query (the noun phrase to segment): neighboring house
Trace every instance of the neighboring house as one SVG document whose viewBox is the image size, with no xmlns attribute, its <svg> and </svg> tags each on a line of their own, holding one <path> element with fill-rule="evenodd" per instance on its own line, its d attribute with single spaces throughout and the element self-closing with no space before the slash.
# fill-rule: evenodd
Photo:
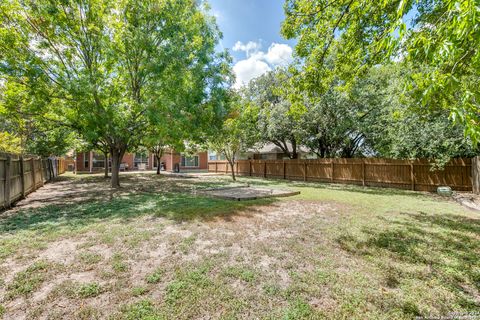
<svg viewBox="0 0 480 320">
<path fill-rule="evenodd" d="M 191 155 L 186 155 L 173 151 L 166 151 L 162 157 L 160 162 L 163 166 L 164 170 L 169 171 L 174 171 L 175 165 L 178 164 L 181 171 L 196 170 L 203 170 L 207 169 L 208 161 L 208 157 L 207 152 L 201 152 Z M 142 170 L 156 170 L 157 166 L 158 165 L 154 155 L 150 153 L 126 153 L 123 157 L 121 164 L 122 168 L 127 171 Z M 88 173 L 94 172 L 103 171 L 105 167 L 105 158 L 103 154 L 92 151 L 87 151 L 85 152 L 77 152 L 76 157 L 76 171 Z M 111 162 L 109 159 L 109 166 L 111 166 Z"/>
<path fill-rule="evenodd" d="M 258 148 L 253 148 L 246 151 L 237 155 L 237 160 L 246 160 L 250 159 L 255 160 L 277 160 L 288 159 L 288 155 L 283 152 L 279 147 L 272 143 L 268 143 Z M 309 153 L 307 148 L 300 146 L 298 152 L 298 159 L 312 159 L 317 158 L 315 154 Z M 208 153 L 209 161 L 225 160 L 224 156 L 211 151 Z M 291 150 L 291 144 L 287 143 L 287 147 Z"/>
</svg>

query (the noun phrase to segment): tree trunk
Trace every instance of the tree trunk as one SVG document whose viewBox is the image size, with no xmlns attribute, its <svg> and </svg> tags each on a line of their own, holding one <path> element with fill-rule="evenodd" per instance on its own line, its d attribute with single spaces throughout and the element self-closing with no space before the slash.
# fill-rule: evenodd
<svg viewBox="0 0 480 320">
<path fill-rule="evenodd" d="M 161 167 L 160 158 L 161 160 L 160 156 L 156 155 L 155 156 L 155 157 L 157 161 L 157 169 L 156 174 L 159 175 L 160 175 L 160 171 Z"/>
<path fill-rule="evenodd" d="M 291 159 L 297 159 L 298 157 L 297 148 L 297 144 L 295 138 L 292 138 L 291 140 L 292 148 Z"/>
<path fill-rule="evenodd" d="M 108 152 L 104 152 L 104 158 L 105 164 L 104 177 L 107 178 L 109 177 L 108 172 L 109 174 L 109 170 L 108 155 L 109 155 Z"/>
<path fill-rule="evenodd" d="M 236 179 L 234 167 L 234 161 L 229 161 L 230 166 L 231 168 L 231 172 L 233 181 L 236 181 Z"/>
<path fill-rule="evenodd" d="M 326 151 L 325 148 L 321 148 L 320 151 L 320 156 L 321 158 L 325 158 Z"/>
<path fill-rule="evenodd" d="M 123 156 L 125 152 L 125 149 L 112 148 L 110 152 L 111 152 L 112 165 L 111 186 L 112 188 L 116 188 L 120 187 L 119 174 L 120 166 Z"/>
</svg>

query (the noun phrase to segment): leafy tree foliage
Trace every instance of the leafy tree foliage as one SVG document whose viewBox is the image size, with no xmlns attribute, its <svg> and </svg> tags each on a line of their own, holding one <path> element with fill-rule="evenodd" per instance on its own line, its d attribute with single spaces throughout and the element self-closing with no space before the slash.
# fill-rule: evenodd
<svg viewBox="0 0 480 320">
<path fill-rule="evenodd" d="M 2 139 L 0 139 L 1 149 L 5 152 L 30 154 L 39 155 L 44 157 L 51 156 L 60 156 L 66 154 L 77 142 L 76 136 L 72 130 L 66 127 L 59 126 L 34 115 L 24 114 L 15 110 L 8 109 L 3 103 L 2 94 L 0 94 L 0 132 L 2 132 Z"/>
<path fill-rule="evenodd" d="M 292 159 L 298 158 L 299 138 L 300 133 L 299 128 L 299 119 L 293 111 L 295 110 L 289 97 L 292 92 L 288 89 L 294 89 L 288 86 L 290 76 L 286 70 L 281 69 L 277 69 L 261 76 L 251 81 L 242 93 L 244 99 L 251 101 L 258 111 L 258 119 L 256 128 L 254 134 L 257 134 L 257 139 L 262 143 L 272 143 L 281 149 L 283 153 Z"/>
<path fill-rule="evenodd" d="M 366 115 L 364 111 L 367 106 L 363 104 L 357 104 L 344 92 L 340 91 L 334 86 L 333 86 L 319 98 L 316 99 L 305 97 L 304 102 L 306 110 L 302 115 L 299 129 L 302 133 L 300 142 L 305 146 L 313 153 L 322 158 L 327 157 L 343 157 L 350 158 L 359 154 L 364 143 L 363 123 Z"/>
<path fill-rule="evenodd" d="M 447 111 L 443 110 L 422 114 L 416 113 L 417 107 L 416 97 L 409 94 L 405 96 L 403 78 L 412 71 L 404 66 L 392 65 L 374 67 L 361 79 L 355 84 L 351 93 L 359 103 L 365 104 L 370 111 L 370 115 L 362 125 L 366 145 L 373 155 L 391 158 L 426 158 L 435 159 L 438 166 L 442 166 L 448 162 L 451 157 L 470 157 L 475 155 L 475 150 L 470 140 L 463 135 L 461 124 L 451 122 Z"/>
<path fill-rule="evenodd" d="M 347 85 L 366 72 L 371 66 L 397 59 L 409 62 L 420 68 L 409 77 L 411 89 L 417 92 L 416 100 L 422 102 L 422 109 L 445 110 L 465 127 L 465 131 L 475 143 L 480 141 L 480 94 L 478 90 L 480 63 L 480 27 L 480 7 L 477 0 L 454 1 L 446 0 L 435 1 L 425 0 L 397 0 L 375 1 L 345 0 L 332 1 L 328 0 L 286 0 L 285 5 L 286 19 L 282 26 L 282 32 L 285 37 L 299 39 L 295 50 L 303 65 L 303 86 L 310 91 L 327 91 L 330 81 L 337 79 L 345 81 Z M 325 61 L 335 48 L 339 48 L 333 68 L 326 67 Z"/>
<path fill-rule="evenodd" d="M 13 135 L 8 132 L 4 131 L 5 132 L 0 132 L 0 152 L 11 153 L 21 153 L 22 150 L 20 146 L 20 138 L 17 137 Z"/>
<path fill-rule="evenodd" d="M 198 116 L 206 116 L 215 111 L 215 105 L 209 102 L 219 94 L 226 79 L 226 56 L 217 54 L 214 50 L 220 34 L 214 20 L 198 2 L 193 0 L 115 0 L 61 1 L 42 0 L 31 2 L 8 0 L 0 4 L 0 46 L 1 50 L 0 71 L 3 81 L 15 92 L 8 98 L 13 99 L 23 98 L 25 107 L 50 121 L 75 129 L 86 141 L 108 146 L 112 161 L 112 187 L 118 187 L 120 162 L 125 152 L 138 146 L 145 131 L 159 117 L 171 118 L 182 117 L 194 124 Z"/>
<path fill-rule="evenodd" d="M 142 139 L 141 145 L 146 148 L 147 151 L 153 154 L 156 160 L 157 164 L 157 174 L 160 174 L 160 169 L 161 158 L 167 149 L 178 151 L 184 150 L 184 141 L 185 135 L 182 135 L 183 132 L 173 123 L 163 125 L 157 124 L 148 127 Z"/>
<path fill-rule="evenodd" d="M 268 141 L 268 125 L 272 124 L 294 138 L 298 146 L 303 146 L 319 157 L 352 157 L 375 156 L 393 158 L 435 158 L 439 166 L 443 165 L 452 157 L 468 157 L 474 155 L 474 149 L 470 140 L 463 135 L 461 125 L 452 123 L 449 119 L 449 114 L 444 110 L 418 115 L 418 103 L 414 92 L 406 91 L 403 79 L 413 71 L 408 65 L 397 63 L 381 66 L 373 66 L 346 89 L 342 80 L 331 81 L 327 90 L 321 93 L 307 94 L 296 87 L 296 77 L 292 77 L 285 81 L 263 81 L 279 75 L 271 73 L 252 82 L 246 89 L 246 93 L 255 92 L 246 96 L 256 108 L 248 109 L 255 112 L 257 116 L 251 117 L 256 124 L 250 127 L 250 136 L 258 141 Z"/>
<path fill-rule="evenodd" d="M 222 126 L 216 128 L 208 143 L 209 148 L 220 154 L 224 155 L 230 166 L 232 178 L 235 182 L 236 179 L 234 167 L 238 154 L 250 148 L 257 142 L 256 129 L 256 122 L 258 114 L 258 110 L 249 101 L 242 99 L 236 92 L 230 92 L 226 105 L 229 110 L 225 117 Z"/>
</svg>

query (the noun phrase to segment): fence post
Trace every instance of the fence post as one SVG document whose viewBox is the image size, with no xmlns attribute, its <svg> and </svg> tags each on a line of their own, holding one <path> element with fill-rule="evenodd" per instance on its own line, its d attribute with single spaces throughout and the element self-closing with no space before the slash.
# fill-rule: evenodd
<svg viewBox="0 0 480 320">
<path fill-rule="evenodd" d="M 307 181 L 307 163 L 304 159 L 303 163 L 304 161 L 304 181 Z"/>
<path fill-rule="evenodd" d="M 238 162 L 235 163 L 236 167 L 236 174 L 238 177 Z"/>
<path fill-rule="evenodd" d="M 480 194 L 480 156 L 475 156 L 477 157 L 472 158 L 472 187 L 473 193 Z"/>
<path fill-rule="evenodd" d="M 49 159 L 43 160 L 43 159 L 41 160 L 42 164 L 42 168 L 44 168 L 44 172 L 45 176 L 44 178 L 46 182 L 48 182 L 50 178 Z"/>
<path fill-rule="evenodd" d="M 252 176 L 252 164 L 250 159 L 249 162 L 249 176 Z"/>
<path fill-rule="evenodd" d="M 30 161 L 31 161 L 31 165 L 32 179 L 33 188 L 32 186 L 32 192 L 36 190 L 36 181 L 35 164 L 35 159 L 32 157 Z"/>
<path fill-rule="evenodd" d="M 331 162 L 331 182 L 335 181 L 334 180 L 334 160 L 332 157 Z"/>
<path fill-rule="evenodd" d="M 415 181 L 414 170 L 414 166 L 413 161 L 410 161 L 410 165 L 411 181 L 411 190 L 415 191 Z"/>
<path fill-rule="evenodd" d="M 50 166 L 51 168 L 50 160 L 48 159 L 44 160 L 46 161 L 46 174 L 45 179 L 47 182 L 50 181 L 51 177 L 51 171 Z"/>
<path fill-rule="evenodd" d="M 53 181 L 54 177 L 54 167 L 53 169 L 54 164 L 52 159 L 48 159 L 49 167 L 49 179 L 50 177 L 49 181 Z"/>
<path fill-rule="evenodd" d="M 41 169 L 40 171 L 42 175 L 41 179 L 40 180 L 42 183 L 42 188 L 45 183 L 43 180 L 44 177 L 43 176 L 45 173 L 45 180 L 47 180 L 47 172 L 43 170 L 43 161 L 41 157 L 38 158 L 38 159 L 40 162 L 40 169 Z"/>
<path fill-rule="evenodd" d="M 366 166 L 365 162 L 365 158 L 362 158 L 362 186 L 365 186 L 365 166 Z"/>
<path fill-rule="evenodd" d="M 215 162 L 215 173 L 219 172 L 218 171 L 218 162 Z"/>
<path fill-rule="evenodd" d="M 26 193 L 25 183 L 25 179 L 24 162 L 23 156 L 20 156 L 19 159 L 20 175 L 21 181 L 21 185 L 22 187 L 21 192 L 22 198 L 24 198 Z"/>
<path fill-rule="evenodd" d="M 266 171 L 267 163 L 264 159 L 264 170 L 263 175 L 265 179 L 267 175 L 267 169 Z"/>
<path fill-rule="evenodd" d="M 286 163 L 284 159 L 283 162 L 283 179 L 286 179 Z"/>
<path fill-rule="evenodd" d="M 5 164 L 5 188 L 4 192 L 5 202 L 5 208 L 9 208 L 11 204 L 10 197 L 10 187 L 12 171 L 12 162 L 11 155 L 7 154 Z"/>
<path fill-rule="evenodd" d="M 43 161 L 41 157 L 39 157 L 40 167 L 41 177 L 40 181 L 41 179 L 41 186 L 44 186 L 44 174 L 46 174 L 46 172 L 44 172 Z M 46 180 L 46 175 L 45 178 Z"/>
</svg>

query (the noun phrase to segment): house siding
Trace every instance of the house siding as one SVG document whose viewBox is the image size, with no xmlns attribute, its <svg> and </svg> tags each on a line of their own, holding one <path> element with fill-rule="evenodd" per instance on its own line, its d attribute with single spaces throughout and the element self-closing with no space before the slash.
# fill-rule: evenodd
<svg viewBox="0 0 480 320">
<path fill-rule="evenodd" d="M 105 169 L 100 167 L 92 168 L 91 164 L 93 152 L 92 151 L 88 152 L 81 151 L 76 153 L 76 171 L 85 173 L 90 171 L 95 172 L 103 171 Z M 165 171 L 173 171 L 175 164 L 181 164 L 181 154 L 176 152 L 167 152 L 161 157 L 160 162 L 165 162 Z M 199 159 L 199 165 L 195 167 L 184 167 L 180 166 L 180 170 L 190 170 L 188 169 L 204 170 L 208 169 L 208 152 L 200 152 L 196 154 Z M 122 159 L 122 163 L 128 164 L 127 170 L 131 171 L 138 170 L 134 166 L 135 153 L 126 153 Z M 154 154 L 149 153 L 148 157 L 147 170 L 153 170 L 157 168 L 154 165 Z M 84 163 L 84 152 L 88 157 L 89 163 L 89 167 L 85 168 Z"/>
</svg>

